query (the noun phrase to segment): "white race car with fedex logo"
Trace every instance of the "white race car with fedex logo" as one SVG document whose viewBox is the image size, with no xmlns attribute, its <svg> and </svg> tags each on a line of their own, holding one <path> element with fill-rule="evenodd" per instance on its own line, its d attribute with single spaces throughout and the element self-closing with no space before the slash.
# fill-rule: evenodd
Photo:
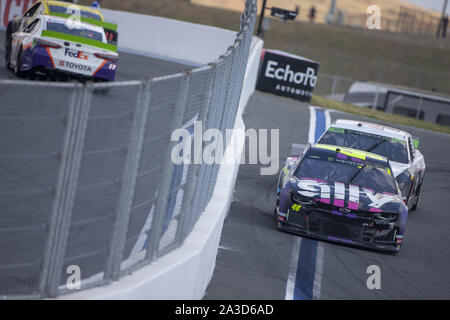
<svg viewBox="0 0 450 320">
<path fill-rule="evenodd" d="M 60 77 L 76 78 L 81 80 L 108 81 L 114 81 L 118 59 L 117 46 L 107 41 L 104 27 L 85 22 L 73 20 L 62 17 L 46 15 L 40 15 L 21 31 L 11 34 L 9 46 L 6 51 L 6 65 L 14 71 L 19 77 L 31 73 L 41 73 L 50 74 Z"/>
<path fill-rule="evenodd" d="M 356 149 L 377 154 L 388 158 L 395 178 L 402 193 L 403 200 L 410 210 L 415 210 L 418 205 L 425 169 L 424 157 L 418 149 L 418 139 L 412 137 L 409 133 L 393 128 L 376 124 L 358 121 L 339 119 L 334 122 L 318 141 L 318 143 L 325 144 L 329 144 Z"/>
</svg>

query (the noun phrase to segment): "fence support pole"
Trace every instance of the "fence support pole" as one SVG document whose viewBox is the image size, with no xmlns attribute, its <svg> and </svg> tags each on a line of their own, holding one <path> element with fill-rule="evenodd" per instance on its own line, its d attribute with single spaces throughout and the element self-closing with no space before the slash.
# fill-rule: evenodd
<svg viewBox="0 0 450 320">
<path fill-rule="evenodd" d="M 333 75 L 333 80 L 331 92 L 331 95 L 334 96 L 336 92 L 336 89 L 338 77 L 336 74 L 334 77 Z"/>
<path fill-rule="evenodd" d="M 419 119 L 420 115 L 420 110 L 421 112 L 422 106 L 423 97 L 421 94 L 420 98 L 417 112 L 416 117 L 416 119 Z"/>
<path fill-rule="evenodd" d="M 184 193 L 186 208 L 181 212 L 177 227 L 175 242 L 180 243 L 184 240 L 187 232 L 187 225 L 188 217 L 192 217 L 193 209 L 194 208 L 193 204 L 194 192 L 198 183 L 200 183 L 199 178 L 199 165 L 196 163 L 201 163 L 202 152 L 198 153 L 194 152 L 193 162 L 190 166 L 185 184 L 183 188 L 184 189 Z M 205 96 L 204 102 L 200 110 L 199 117 L 202 126 L 206 123 L 208 112 L 210 109 L 212 94 L 214 86 L 215 72 L 215 64 L 212 64 L 208 67 L 211 68 L 210 75 L 208 78 L 208 86 L 207 93 Z M 194 135 L 193 138 L 193 143 L 202 146 L 201 151 L 203 150 L 203 140 L 201 136 L 198 137 Z"/>
<path fill-rule="evenodd" d="M 74 204 L 81 162 L 85 136 L 91 103 L 92 89 L 91 85 L 85 85 L 76 91 L 80 91 L 80 95 L 72 95 L 69 112 L 67 128 L 62 155 L 62 161 L 58 178 L 56 193 L 52 212 L 50 217 L 49 228 L 49 234 L 40 283 L 40 291 L 45 295 L 49 297 L 55 297 L 58 292 L 58 288 L 62 273 L 62 269 L 67 245 L 73 208 Z"/>
<path fill-rule="evenodd" d="M 172 178 L 173 178 L 174 166 L 171 157 L 171 153 L 174 142 L 169 141 L 169 146 L 166 152 L 161 179 L 158 191 L 158 195 L 155 201 L 155 208 L 151 225 L 148 245 L 146 253 L 146 260 L 151 261 L 157 258 L 159 249 L 159 244 L 161 236 L 165 213 L 167 208 Z M 174 116 L 172 124 L 171 132 L 177 129 L 182 128 L 184 115 L 186 107 L 191 77 L 190 74 L 185 74 L 181 79 L 181 83 L 179 93 L 174 110 Z"/>
<path fill-rule="evenodd" d="M 143 142 L 148 118 L 149 105 L 151 97 L 151 82 L 147 80 L 139 89 L 135 114 L 133 124 L 130 135 L 130 141 L 128 147 L 128 152 L 122 182 L 121 194 L 117 211 L 115 224 L 110 248 L 110 252 L 104 278 L 115 281 L 119 279 L 120 273 L 120 266 L 122 261 L 128 228 L 129 220 L 132 208 L 135 191 L 136 182 L 138 174 Z"/>
</svg>

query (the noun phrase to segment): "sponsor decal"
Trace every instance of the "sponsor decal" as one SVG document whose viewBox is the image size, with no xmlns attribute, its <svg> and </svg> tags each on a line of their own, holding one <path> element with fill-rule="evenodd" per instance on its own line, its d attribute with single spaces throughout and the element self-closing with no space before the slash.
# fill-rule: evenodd
<svg viewBox="0 0 450 320">
<path fill-rule="evenodd" d="M 319 63 L 301 58 L 301 57 L 284 54 L 272 51 L 266 50 L 260 72 L 257 85 L 257 90 L 278 94 L 276 95 L 287 96 L 301 101 L 310 102 L 314 88 L 317 83 L 317 75 L 319 67 Z"/>
<path fill-rule="evenodd" d="M 88 60 L 88 55 L 81 51 L 71 49 L 67 48 L 65 50 L 65 56 L 66 56 L 77 59 L 84 60 Z"/>
<path fill-rule="evenodd" d="M 60 59 L 59 65 L 67 68 L 79 71 L 92 73 L 92 69 L 91 67 L 87 65 L 79 64 L 72 62 L 61 60 Z"/>
<path fill-rule="evenodd" d="M 345 185 L 340 182 L 334 182 L 334 187 L 332 191 L 328 183 L 307 179 L 302 179 L 297 182 L 298 189 L 299 187 L 298 193 L 306 197 L 317 198 L 323 203 L 330 204 L 331 194 L 333 193 L 334 201 L 332 205 L 343 208 L 344 206 L 345 194 Z M 382 207 L 387 203 L 395 201 L 395 195 L 377 194 L 372 190 L 364 187 L 359 188 L 359 186 L 349 185 L 348 192 L 348 209 L 353 209 L 355 210 L 359 208 L 360 198 L 362 195 L 366 200 L 369 211 L 376 212 L 382 212 L 378 209 Z M 345 210 L 339 210 L 344 213 L 348 212 Z"/>
</svg>

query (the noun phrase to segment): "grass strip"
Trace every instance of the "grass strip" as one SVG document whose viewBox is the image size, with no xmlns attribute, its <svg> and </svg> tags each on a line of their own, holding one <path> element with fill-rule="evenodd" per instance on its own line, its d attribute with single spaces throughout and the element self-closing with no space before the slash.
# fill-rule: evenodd
<svg viewBox="0 0 450 320">
<path fill-rule="evenodd" d="M 410 126 L 442 133 L 450 134 L 450 127 L 437 124 L 400 115 L 388 113 L 383 111 L 370 109 L 332 100 L 319 96 L 313 94 L 311 105 L 319 106 L 324 108 L 338 110 L 344 112 L 361 116 L 368 117 L 387 122 L 389 122 L 406 126 Z"/>
</svg>

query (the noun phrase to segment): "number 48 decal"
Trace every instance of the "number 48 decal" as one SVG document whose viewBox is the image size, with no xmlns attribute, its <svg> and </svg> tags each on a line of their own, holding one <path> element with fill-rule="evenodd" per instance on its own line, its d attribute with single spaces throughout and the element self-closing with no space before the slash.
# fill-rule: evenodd
<svg viewBox="0 0 450 320">
<path fill-rule="evenodd" d="M 300 211 L 301 205 L 297 204 L 293 204 L 291 208 L 295 211 L 297 212 Z"/>
</svg>

